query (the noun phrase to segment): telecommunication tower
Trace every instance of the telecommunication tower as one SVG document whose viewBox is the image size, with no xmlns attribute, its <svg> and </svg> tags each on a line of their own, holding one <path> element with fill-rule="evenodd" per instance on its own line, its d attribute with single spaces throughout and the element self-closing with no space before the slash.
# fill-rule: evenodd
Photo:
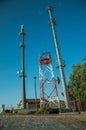
<svg viewBox="0 0 86 130">
<path fill-rule="evenodd" d="M 59 46 L 56 33 L 55 26 L 56 24 L 54 18 L 53 20 L 52 11 L 52 7 L 49 6 L 47 9 L 47 10 L 49 14 L 50 19 L 50 23 L 52 30 L 54 40 L 56 51 L 57 57 L 58 65 L 60 72 L 60 73 L 62 84 L 64 95 L 64 99 L 66 108 L 69 108 L 68 102 L 68 98 L 67 89 L 65 76 L 64 71 L 64 63 L 63 65 L 60 53 Z"/>
<path fill-rule="evenodd" d="M 52 107 L 55 106 L 53 107 L 58 107 L 59 109 L 60 105 L 59 102 L 58 93 L 56 85 L 56 79 L 54 78 L 54 74 L 52 65 L 50 53 L 48 52 L 44 52 L 46 53 L 42 53 L 39 58 L 39 72 L 40 88 L 40 107 L 46 107 L 48 105 Z"/>
<path fill-rule="evenodd" d="M 21 25 L 21 32 L 19 33 L 21 37 L 21 41 L 20 45 L 21 51 L 21 70 L 22 71 L 18 72 L 20 77 L 21 77 L 22 81 L 22 108 L 25 109 L 26 109 L 26 99 L 25 86 L 25 71 L 24 58 L 24 50 L 25 46 L 24 41 L 24 36 L 26 33 L 24 31 L 24 25 Z"/>
</svg>

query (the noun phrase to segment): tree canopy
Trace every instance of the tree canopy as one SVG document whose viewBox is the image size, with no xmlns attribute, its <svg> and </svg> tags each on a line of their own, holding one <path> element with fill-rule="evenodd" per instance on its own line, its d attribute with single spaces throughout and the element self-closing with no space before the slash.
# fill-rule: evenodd
<svg viewBox="0 0 86 130">
<path fill-rule="evenodd" d="M 72 73 L 70 75 L 69 83 L 68 84 L 68 88 L 69 96 L 72 100 L 73 99 L 77 97 L 81 99 L 82 100 L 86 100 L 86 57 L 84 57 L 83 62 L 81 65 L 80 63 L 74 64 L 72 66 Z"/>
</svg>

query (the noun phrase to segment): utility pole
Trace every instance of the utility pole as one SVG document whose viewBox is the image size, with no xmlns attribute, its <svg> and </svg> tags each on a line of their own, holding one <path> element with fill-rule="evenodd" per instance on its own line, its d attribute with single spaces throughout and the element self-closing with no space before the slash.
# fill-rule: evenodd
<svg viewBox="0 0 86 130">
<path fill-rule="evenodd" d="M 25 71 L 24 58 L 24 50 L 25 46 L 24 41 L 24 37 L 26 33 L 24 31 L 24 25 L 21 25 L 21 32 L 19 33 L 21 37 L 21 41 L 20 45 L 21 51 L 21 72 L 19 72 L 19 74 L 22 80 L 22 108 L 25 109 L 26 109 L 26 99 L 25 86 Z"/>
<path fill-rule="evenodd" d="M 49 6 L 47 9 L 47 10 L 49 14 L 50 19 L 50 23 L 52 30 L 54 40 L 56 51 L 58 63 L 59 68 L 60 72 L 60 73 L 62 84 L 64 95 L 64 99 L 66 108 L 69 108 L 68 101 L 67 90 L 66 86 L 66 82 L 64 72 L 63 68 L 64 70 L 64 65 L 63 65 L 60 53 L 58 42 L 55 28 L 55 22 L 52 15 L 52 7 Z"/>
<path fill-rule="evenodd" d="M 37 101 L 37 95 L 36 82 L 36 76 L 33 77 L 34 81 L 34 85 L 35 95 L 35 99 L 36 111 L 38 110 Z"/>
</svg>

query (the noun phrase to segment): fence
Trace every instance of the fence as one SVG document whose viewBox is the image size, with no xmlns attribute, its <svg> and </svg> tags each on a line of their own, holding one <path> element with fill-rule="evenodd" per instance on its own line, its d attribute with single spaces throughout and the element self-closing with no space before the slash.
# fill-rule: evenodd
<svg viewBox="0 0 86 130">
<path fill-rule="evenodd" d="M 6 110 L 11 110 L 20 109 L 20 106 L 17 104 L 0 104 L 0 111 L 1 113 L 3 109 Z"/>
<path fill-rule="evenodd" d="M 73 111 L 78 111 L 76 110 L 80 109 L 80 111 L 86 111 L 86 100 L 82 101 L 78 100 L 79 101 L 76 100 L 72 100 L 74 101 L 70 101 L 70 106 Z"/>
</svg>

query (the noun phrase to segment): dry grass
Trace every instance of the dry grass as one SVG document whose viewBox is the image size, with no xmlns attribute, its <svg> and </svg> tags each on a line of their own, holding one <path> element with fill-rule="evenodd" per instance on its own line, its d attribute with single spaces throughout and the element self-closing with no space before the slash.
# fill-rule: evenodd
<svg viewBox="0 0 86 130">
<path fill-rule="evenodd" d="M 86 130 L 86 113 L 79 114 L 77 113 L 68 113 L 70 114 L 49 115 L 0 115 L 0 130 Z"/>
</svg>

